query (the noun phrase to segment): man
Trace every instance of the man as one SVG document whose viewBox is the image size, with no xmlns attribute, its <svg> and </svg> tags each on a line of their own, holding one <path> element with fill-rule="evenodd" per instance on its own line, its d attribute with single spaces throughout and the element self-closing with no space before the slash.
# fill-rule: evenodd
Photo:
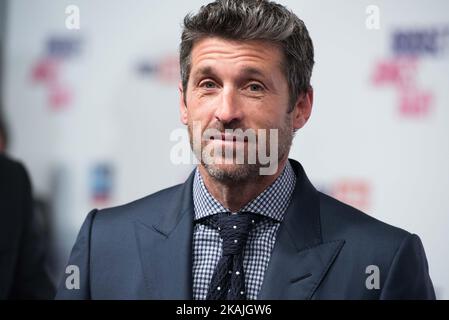
<svg viewBox="0 0 449 320">
<path fill-rule="evenodd" d="M 313 95 L 310 80 L 314 62 L 312 41 L 303 22 L 281 5 L 262 0 L 218 0 L 201 8 L 198 14 L 185 17 L 180 54 L 181 73 L 180 96 L 181 121 L 188 127 L 192 148 L 200 163 L 186 182 L 121 207 L 91 212 L 84 222 L 68 263 L 79 270 L 79 285 L 73 286 L 72 275 L 62 281 L 57 297 L 64 299 L 411 299 L 435 299 L 423 248 L 417 236 L 383 223 L 315 190 L 298 162 L 287 158 L 295 132 L 304 126 L 311 114 Z M 243 162 L 237 162 L 237 155 L 242 156 Z"/>
<path fill-rule="evenodd" d="M 30 181 L 26 171 L 22 165 L 0 153 L 0 216 L 1 220 L 0 227 L 0 299 L 52 299 L 54 295 L 54 287 L 49 278 L 48 273 L 45 269 L 45 246 L 35 225 Z"/>
</svg>

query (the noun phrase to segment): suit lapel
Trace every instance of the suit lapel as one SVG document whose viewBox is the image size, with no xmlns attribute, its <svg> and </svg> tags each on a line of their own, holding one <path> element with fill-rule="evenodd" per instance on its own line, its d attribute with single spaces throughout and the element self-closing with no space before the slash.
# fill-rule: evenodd
<svg viewBox="0 0 449 320">
<path fill-rule="evenodd" d="M 192 244 L 193 222 L 193 207 L 192 192 L 193 172 L 189 178 L 180 188 L 169 202 L 164 205 L 164 211 L 161 219 L 158 223 L 143 221 L 135 221 L 135 229 L 145 281 L 149 294 L 148 299 L 192 299 Z"/>
<path fill-rule="evenodd" d="M 344 240 L 339 240 L 323 243 L 321 233 L 319 194 L 314 188 L 308 179 L 302 167 L 298 162 L 290 160 L 297 177 L 297 181 L 290 205 L 280 226 L 275 244 L 259 295 L 259 299 L 265 300 L 274 299 L 310 299 L 316 291 L 344 244 Z M 170 202 L 164 204 L 164 212 L 160 221 L 156 223 L 149 221 L 135 221 L 136 234 L 145 281 L 149 294 L 148 299 L 192 299 L 192 250 L 193 212 L 192 187 L 194 171 L 189 178 L 174 195 Z"/>
<path fill-rule="evenodd" d="M 297 181 L 290 205 L 280 226 L 275 244 L 259 295 L 259 299 L 263 300 L 274 299 L 311 299 L 344 244 L 343 240 L 322 243 L 320 216 L 320 208 L 319 195 L 308 179 L 302 167 L 298 162 L 290 160 L 297 177 Z"/>
</svg>

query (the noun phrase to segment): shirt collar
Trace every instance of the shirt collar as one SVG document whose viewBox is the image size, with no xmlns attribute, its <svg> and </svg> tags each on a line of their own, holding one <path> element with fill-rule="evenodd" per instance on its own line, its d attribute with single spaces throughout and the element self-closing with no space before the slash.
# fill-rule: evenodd
<svg viewBox="0 0 449 320">
<path fill-rule="evenodd" d="M 283 218 L 293 193 L 296 181 L 296 176 L 288 160 L 287 163 L 281 174 L 274 182 L 255 198 L 245 205 L 238 211 L 247 211 L 269 217 L 280 222 Z M 223 205 L 210 194 L 205 185 L 198 168 L 195 173 L 193 185 L 194 219 L 195 221 L 213 214 L 231 212 L 227 209 Z"/>
</svg>

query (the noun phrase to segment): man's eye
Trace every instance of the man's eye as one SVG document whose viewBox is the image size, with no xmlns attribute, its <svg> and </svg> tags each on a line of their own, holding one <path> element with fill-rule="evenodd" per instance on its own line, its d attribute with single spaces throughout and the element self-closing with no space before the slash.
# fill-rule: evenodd
<svg viewBox="0 0 449 320">
<path fill-rule="evenodd" d="M 263 87 L 261 85 L 257 84 L 250 84 L 249 86 L 249 90 L 252 91 L 256 92 L 261 91 L 263 91 Z"/>
<path fill-rule="evenodd" d="M 212 89 L 216 87 L 215 83 L 211 81 L 206 81 L 202 83 L 201 86 L 201 87 L 205 87 L 207 89 Z"/>
</svg>

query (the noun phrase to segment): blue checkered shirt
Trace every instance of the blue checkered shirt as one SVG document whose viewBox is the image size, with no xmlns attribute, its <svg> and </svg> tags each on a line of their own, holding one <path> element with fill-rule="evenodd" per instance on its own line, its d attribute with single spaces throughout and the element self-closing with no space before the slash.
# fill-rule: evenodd
<svg viewBox="0 0 449 320">
<path fill-rule="evenodd" d="M 287 164 L 279 177 L 258 196 L 243 207 L 240 211 L 247 211 L 265 216 L 250 232 L 245 248 L 243 265 L 245 276 L 247 299 L 253 300 L 257 299 L 275 242 L 277 231 L 283 218 L 292 196 L 296 181 L 296 176 L 288 160 Z M 221 256 L 222 248 L 222 241 L 217 230 L 207 224 L 195 223 L 193 234 L 193 297 L 196 301 L 206 299 L 208 288 L 215 268 Z M 197 168 L 193 184 L 194 220 L 196 221 L 204 217 L 220 213 L 231 212 L 209 193 Z"/>
</svg>

